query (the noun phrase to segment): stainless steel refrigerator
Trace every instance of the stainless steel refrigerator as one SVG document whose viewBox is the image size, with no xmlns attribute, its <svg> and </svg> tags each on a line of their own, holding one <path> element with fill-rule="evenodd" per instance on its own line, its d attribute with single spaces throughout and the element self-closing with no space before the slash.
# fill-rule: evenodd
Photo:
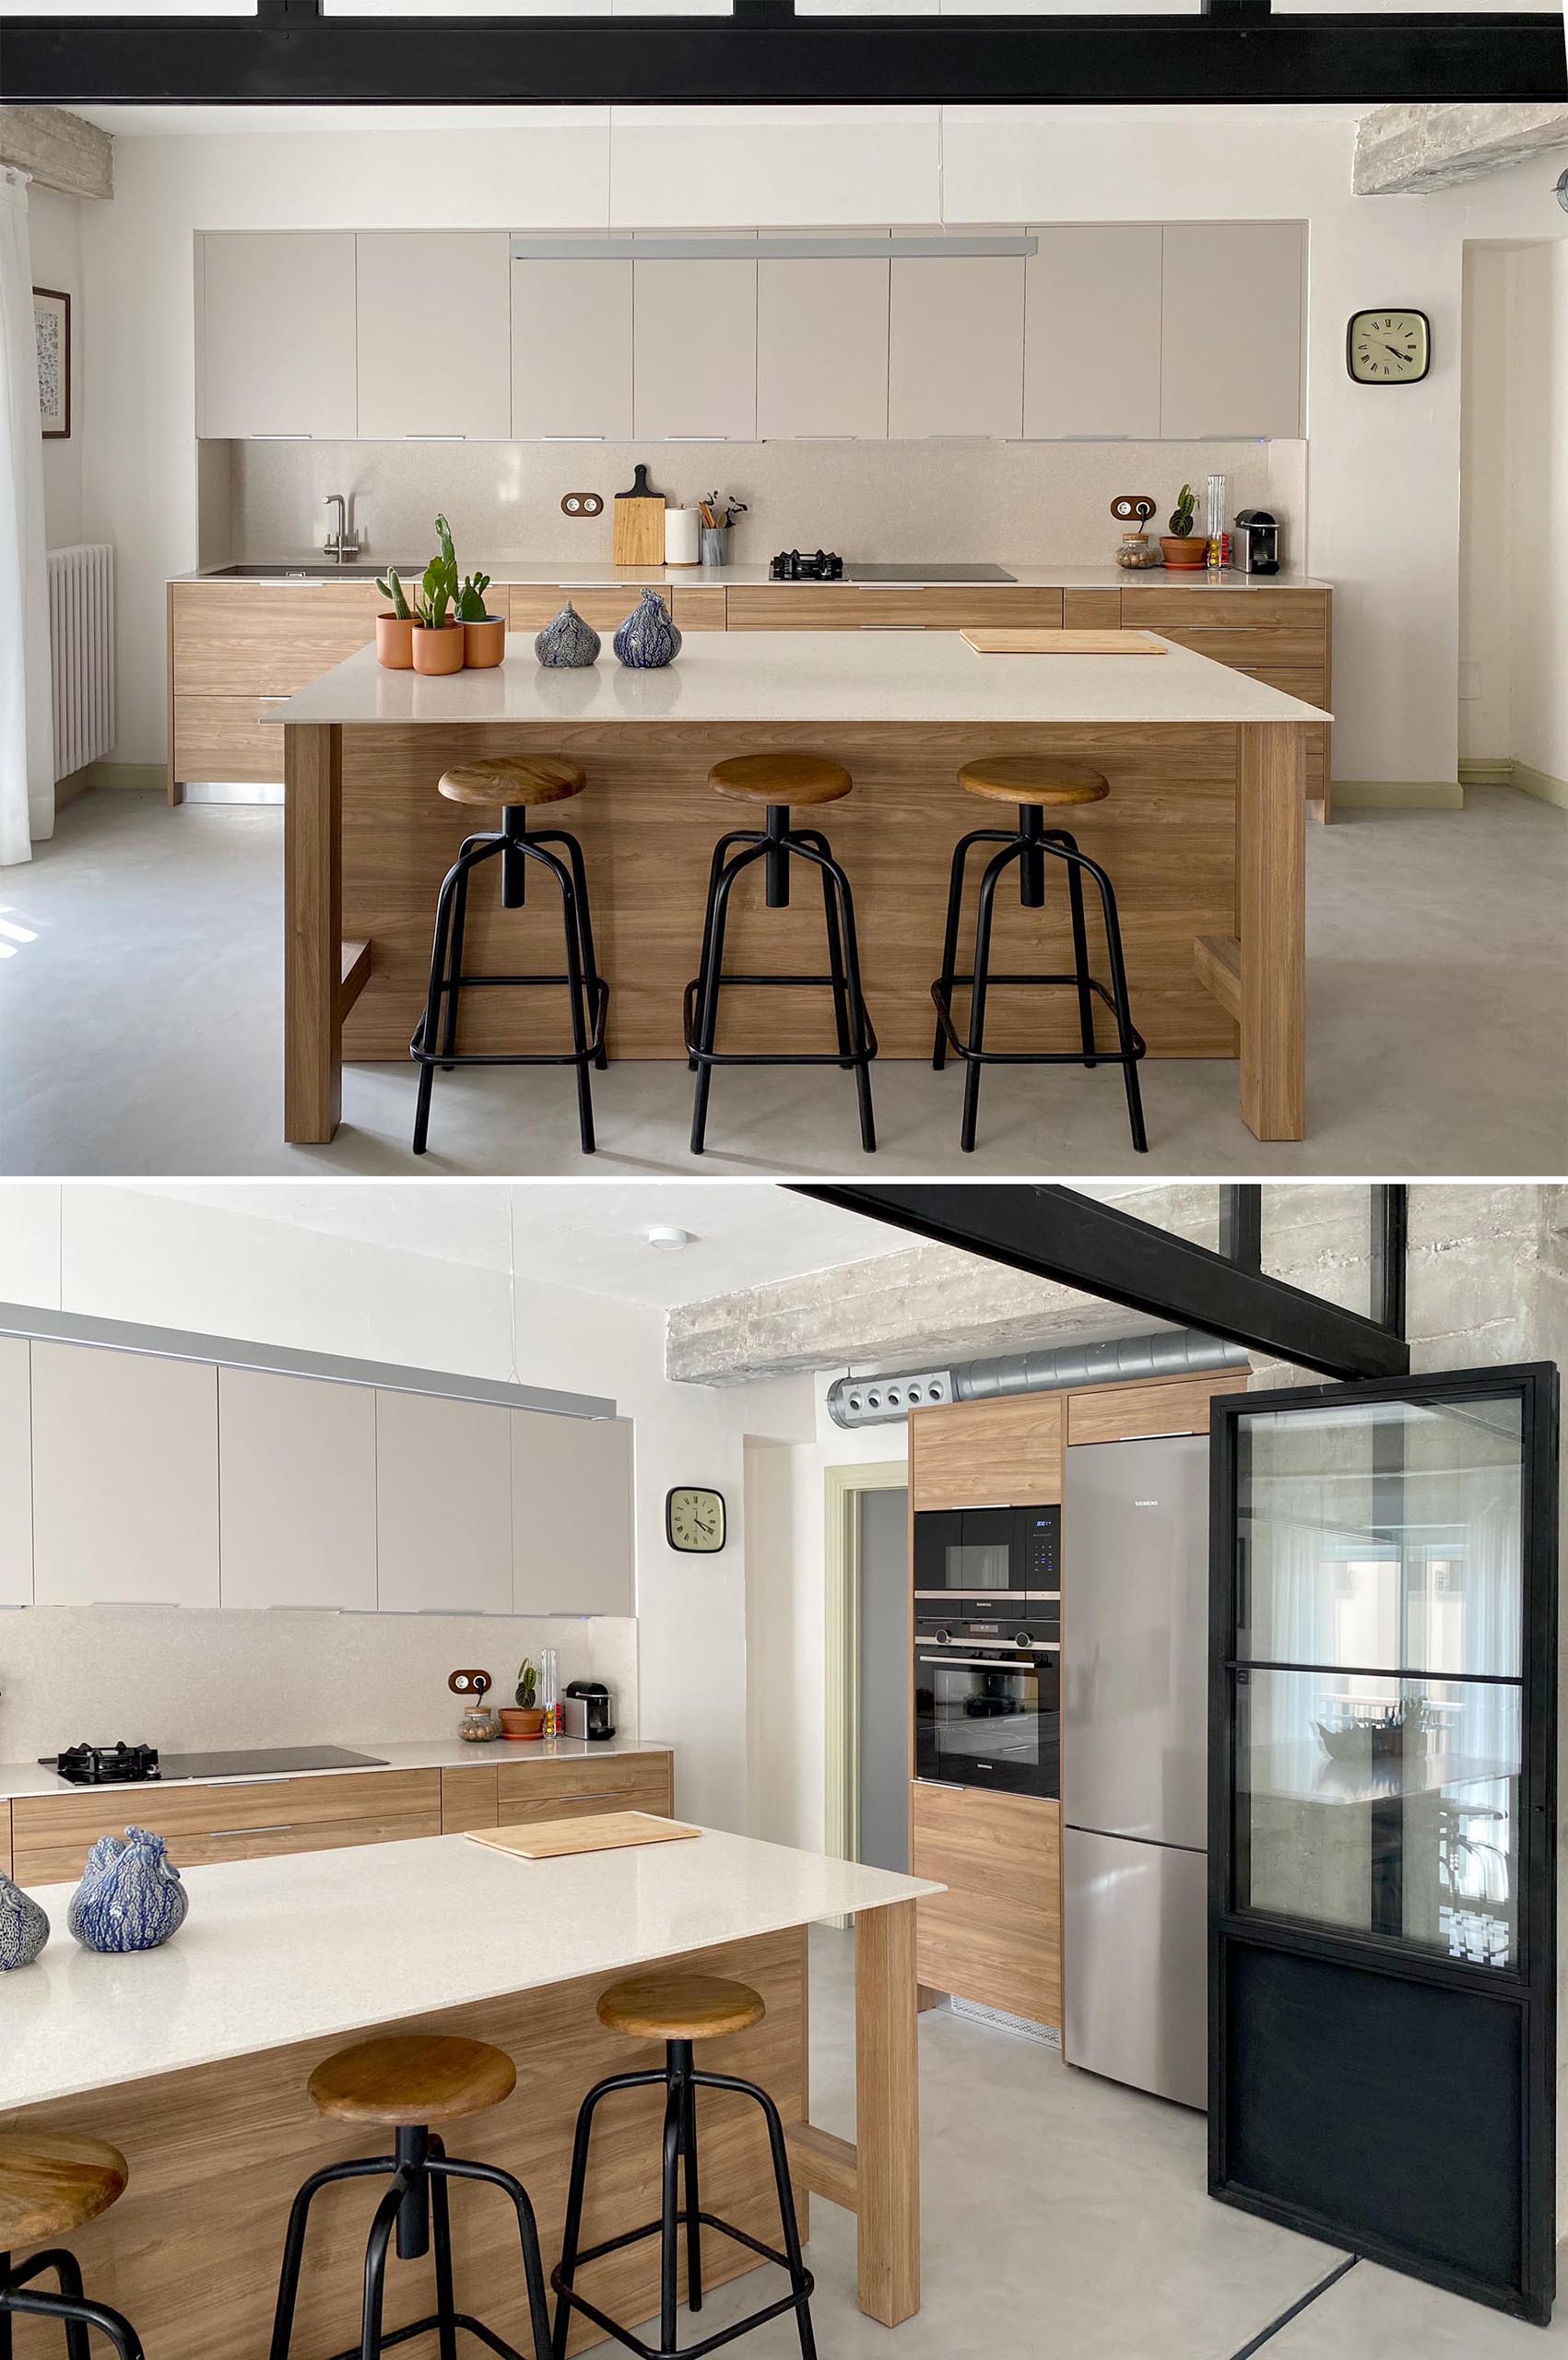
<svg viewBox="0 0 1568 2360">
<path fill-rule="evenodd" d="M 1067 1448 L 1062 1540 L 1065 2056 L 1073 2064 L 1201 2109 L 1206 2103 L 1207 1830 L 1208 1436 L 1184 1435 Z"/>
</svg>

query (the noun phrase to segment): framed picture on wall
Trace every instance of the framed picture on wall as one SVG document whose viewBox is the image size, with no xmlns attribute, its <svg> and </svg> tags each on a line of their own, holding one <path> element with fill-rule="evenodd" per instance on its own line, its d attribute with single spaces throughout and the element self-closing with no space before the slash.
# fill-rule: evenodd
<svg viewBox="0 0 1568 2360">
<path fill-rule="evenodd" d="M 68 438 L 71 432 L 71 299 L 69 293 L 35 287 L 33 291 L 41 426 L 44 439 Z"/>
</svg>

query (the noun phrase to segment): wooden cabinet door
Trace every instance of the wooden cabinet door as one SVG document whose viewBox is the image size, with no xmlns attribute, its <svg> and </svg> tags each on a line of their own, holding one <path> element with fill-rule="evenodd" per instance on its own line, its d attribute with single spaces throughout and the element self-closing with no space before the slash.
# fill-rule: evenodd
<svg viewBox="0 0 1568 2360">
<path fill-rule="evenodd" d="M 757 304 L 758 434 L 763 439 L 816 438 L 886 439 L 888 427 L 890 263 L 882 259 L 847 258 L 839 260 L 765 260 L 758 265 Z"/>
<path fill-rule="evenodd" d="M 373 1612 L 376 1606 L 376 1407 L 374 1388 L 256 1370 L 225 1367 L 218 1370 L 218 1440 L 220 1483 L 220 1603 L 227 1608 L 308 1607 Z"/>
<path fill-rule="evenodd" d="M 580 618 L 607 639 L 639 605 L 643 584 L 633 584 L 591 587 L 577 585 L 513 585 L 511 594 L 511 629 L 515 632 L 538 632 L 570 602 Z M 668 587 L 652 584 L 666 605 L 673 596 Z M 604 648 L 601 660 L 613 661 L 609 649 Z"/>
<path fill-rule="evenodd" d="M 1052 1800 L 915 1780 L 912 1788 L 911 1874 L 944 1883 L 949 1890 L 917 1903 L 917 1974 L 921 1984 L 1051 2025 L 1061 2022 L 1060 1804 Z"/>
<path fill-rule="evenodd" d="M 1024 260 L 1020 257 L 894 258 L 890 266 L 889 431 L 890 437 L 1018 437 L 1022 431 L 1024 314 Z"/>
<path fill-rule="evenodd" d="M 632 1425 L 628 1420 L 580 1418 L 516 1410 L 512 1415 L 513 1515 L 513 1609 L 519 1615 L 631 1615 L 634 1611 L 632 1478 Z"/>
<path fill-rule="evenodd" d="M 31 1350 L 35 1557 L 33 1595 L 40 1605 L 87 1605 L 102 1602 L 215 1607 L 219 1603 L 218 1479 L 217 1371 L 212 1364 L 93 1347 L 34 1340 Z"/>
<path fill-rule="evenodd" d="M 912 1411 L 908 1420 L 911 1498 L 914 1511 L 983 1506 L 1055 1504 L 1061 1503 L 1066 1396 L 1023 1396 Z"/>
<path fill-rule="evenodd" d="M 1175 1434 L 1208 1434 L 1210 1400 L 1216 1396 L 1247 1389 L 1248 1371 L 1238 1369 L 1205 1375 L 1089 1389 L 1067 1396 L 1067 1442 L 1072 1446 Z"/>
<path fill-rule="evenodd" d="M 0 1338 L 0 1606 L 29 1606 L 34 1602 L 29 1341 L 25 1338 Z"/>
<path fill-rule="evenodd" d="M 634 431 L 637 439 L 753 440 L 757 432 L 757 264 L 750 259 L 638 260 L 634 262 Z"/>
<path fill-rule="evenodd" d="M 198 434 L 208 438 L 288 437 L 351 441 L 357 430 L 355 240 L 351 232 L 289 230 L 206 234 L 198 244 Z M 407 371 L 412 357 L 405 348 L 400 362 Z"/>
<path fill-rule="evenodd" d="M 1038 252 L 1027 261 L 1023 433 L 1032 438 L 1072 437 L 1155 439 L 1160 435 L 1161 231 L 1158 225 L 1073 225 L 1044 226 L 1034 231 Z"/>
<path fill-rule="evenodd" d="M 377 1390 L 377 1600 L 380 1611 L 509 1614 L 512 1611 L 512 1540 L 511 1411 L 498 1405 L 390 1390 Z"/>
<path fill-rule="evenodd" d="M 512 262 L 512 434 L 517 439 L 630 440 L 632 432 L 632 263 L 629 260 L 519 260 Z"/>
<path fill-rule="evenodd" d="M 440 1772 L 432 1770 L 357 1772 L 330 1776 L 287 1776 L 162 1787 L 150 1790 L 117 1788 L 17 1799 L 13 1817 L 18 1882 L 60 1882 L 79 1876 L 88 1847 L 102 1835 L 123 1833 L 134 1799 L 156 1800 L 156 1827 L 167 1839 L 178 1868 L 432 1835 L 441 1832 Z"/>
<path fill-rule="evenodd" d="M 360 439 L 442 438 L 507 440 L 512 432 L 509 239 L 504 231 L 400 230 L 362 232 L 357 236 L 358 434 Z"/>
<path fill-rule="evenodd" d="M 1229 222 L 1168 225 L 1163 231 L 1161 435 L 1165 438 L 1236 436 L 1294 438 L 1303 432 L 1303 225 L 1299 222 Z"/>
</svg>

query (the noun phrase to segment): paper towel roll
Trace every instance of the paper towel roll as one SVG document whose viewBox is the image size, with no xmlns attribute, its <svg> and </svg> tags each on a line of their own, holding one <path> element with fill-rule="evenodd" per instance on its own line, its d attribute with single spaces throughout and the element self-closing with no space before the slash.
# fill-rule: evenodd
<svg viewBox="0 0 1568 2360">
<path fill-rule="evenodd" d="M 699 561 L 700 514 L 696 508 L 666 506 L 665 560 L 667 566 L 695 566 Z"/>
</svg>

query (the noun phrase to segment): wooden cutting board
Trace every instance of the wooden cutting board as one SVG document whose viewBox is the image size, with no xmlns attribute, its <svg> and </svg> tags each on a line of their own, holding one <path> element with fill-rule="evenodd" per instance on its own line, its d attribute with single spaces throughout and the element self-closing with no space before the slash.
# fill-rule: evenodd
<svg viewBox="0 0 1568 2360">
<path fill-rule="evenodd" d="M 665 560 L 665 497 L 649 490 L 646 465 L 640 463 L 635 466 L 633 485 L 628 492 L 616 496 L 614 502 L 612 562 L 618 566 L 662 566 Z"/>
<path fill-rule="evenodd" d="M 1167 643 L 1142 631 L 1125 630 L 1017 629 L 975 627 L 963 630 L 961 635 L 977 653 L 1091 655 L 1165 655 Z"/>
<path fill-rule="evenodd" d="M 468 1839 L 522 1858 L 539 1860 L 697 1837 L 701 1832 L 699 1827 L 633 1811 L 541 1822 L 508 1827 L 466 1831 Z"/>
</svg>

